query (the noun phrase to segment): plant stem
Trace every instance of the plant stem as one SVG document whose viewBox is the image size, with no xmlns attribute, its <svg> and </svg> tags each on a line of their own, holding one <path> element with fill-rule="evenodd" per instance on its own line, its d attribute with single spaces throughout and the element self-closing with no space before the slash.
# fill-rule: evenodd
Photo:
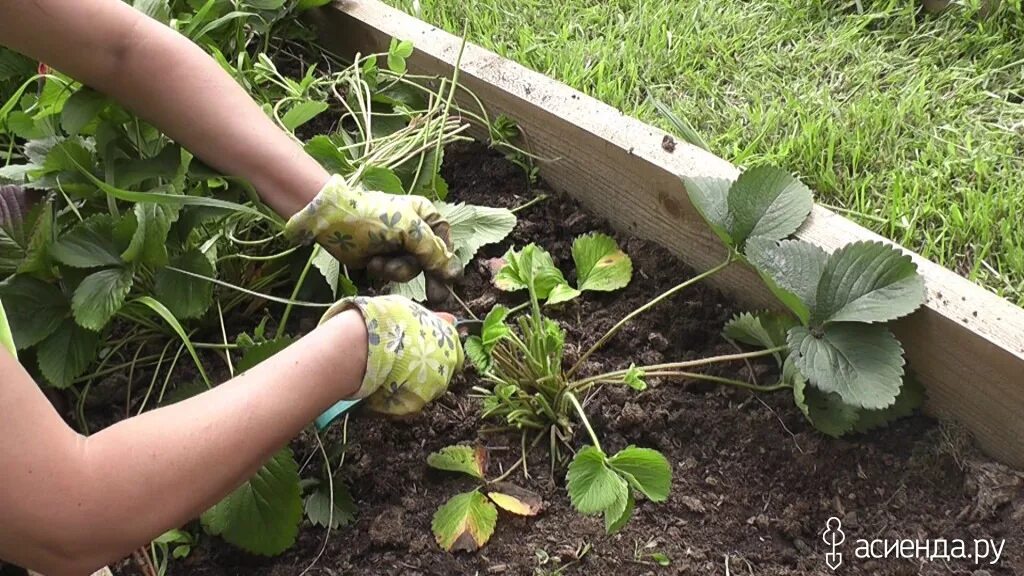
<svg viewBox="0 0 1024 576">
<path fill-rule="evenodd" d="M 780 383 L 769 386 L 764 386 L 753 384 L 739 380 L 716 376 L 707 374 L 682 371 L 656 371 L 654 372 L 645 372 L 644 376 L 655 377 L 678 377 L 709 381 L 715 383 L 737 387 L 760 393 L 772 392 L 778 390 L 790 388 L 789 384 Z M 600 380 L 594 383 L 611 383 L 622 384 L 622 379 L 611 379 L 607 380 Z"/>
<path fill-rule="evenodd" d="M 668 363 L 635 367 L 647 374 L 651 374 L 661 371 L 671 371 L 745 359 L 761 357 L 771 355 L 785 350 L 787 346 L 779 346 L 774 348 L 750 352 L 709 357 L 690 361 Z M 567 388 L 575 390 L 601 380 L 613 380 L 621 377 L 628 373 L 630 369 L 626 369 L 609 372 L 569 383 Z"/>
<path fill-rule="evenodd" d="M 732 263 L 735 257 L 731 251 L 729 257 L 722 263 L 698 275 L 693 277 L 670 289 L 633 311 L 617 323 L 580 357 L 572 368 L 567 372 L 566 379 L 571 378 L 589 357 L 623 328 L 631 320 L 673 295 L 684 289 L 710 277 L 724 269 Z"/>
<path fill-rule="evenodd" d="M 580 417 L 582 423 L 589 434 L 596 448 L 603 453 L 598 439 L 595 432 L 591 426 L 582 406 L 576 397 L 571 391 L 567 391 L 566 396 L 572 404 Z"/>
<path fill-rule="evenodd" d="M 514 214 L 526 209 L 540 202 L 547 200 L 548 196 L 545 194 L 539 194 L 530 200 L 518 206 L 511 209 L 510 211 Z"/>
<path fill-rule="evenodd" d="M 316 247 L 311 253 L 291 294 L 290 300 L 295 301 L 303 285 L 317 253 L 322 248 Z M 276 331 L 275 338 L 279 339 L 283 337 L 285 333 L 287 322 L 290 316 L 293 306 L 293 302 L 288 302 Z"/>
</svg>

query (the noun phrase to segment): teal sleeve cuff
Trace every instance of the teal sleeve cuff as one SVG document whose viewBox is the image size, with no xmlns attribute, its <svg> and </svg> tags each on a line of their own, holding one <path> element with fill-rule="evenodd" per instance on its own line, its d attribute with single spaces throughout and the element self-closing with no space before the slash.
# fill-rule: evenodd
<svg viewBox="0 0 1024 576">
<path fill-rule="evenodd" d="M 319 432 L 326 428 L 340 416 L 358 404 L 360 400 L 353 400 L 349 401 L 340 401 L 326 411 L 314 421 Z"/>
</svg>

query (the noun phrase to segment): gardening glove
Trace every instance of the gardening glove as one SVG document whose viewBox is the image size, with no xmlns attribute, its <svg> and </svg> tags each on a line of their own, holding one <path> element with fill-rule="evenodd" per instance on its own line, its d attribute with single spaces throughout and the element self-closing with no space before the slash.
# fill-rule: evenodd
<svg viewBox="0 0 1024 576">
<path fill-rule="evenodd" d="M 402 296 L 390 295 L 371 298 L 363 297 L 346 298 L 338 302 L 326 312 L 321 323 L 350 308 L 357 308 L 364 318 L 368 335 L 368 355 L 365 375 L 360 388 L 352 399 L 365 399 L 366 405 L 373 411 L 395 416 L 401 416 L 419 412 L 428 403 L 444 393 L 455 373 L 463 368 L 464 355 L 456 328 L 422 306 Z"/>
<path fill-rule="evenodd" d="M 333 175 L 309 205 L 290 219 L 285 228 L 286 236 L 307 244 L 316 240 L 344 265 L 353 268 L 367 268 L 371 275 L 391 281 L 404 282 L 411 280 L 424 270 L 427 274 L 429 299 L 433 302 L 447 300 L 448 292 L 446 285 L 462 274 L 462 264 L 453 253 L 450 227 L 428 199 L 417 196 L 401 196 L 378 192 L 351 189 L 341 176 Z"/>
</svg>

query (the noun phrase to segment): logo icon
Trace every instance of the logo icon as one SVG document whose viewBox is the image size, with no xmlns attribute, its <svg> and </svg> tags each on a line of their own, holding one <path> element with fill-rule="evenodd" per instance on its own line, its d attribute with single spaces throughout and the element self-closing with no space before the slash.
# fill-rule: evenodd
<svg viewBox="0 0 1024 576">
<path fill-rule="evenodd" d="M 838 548 L 845 540 L 845 535 L 841 528 L 842 526 L 840 519 L 836 517 L 830 517 L 826 523 L 826 528 L 822 536 L 823 541 L 830 546 L 831 551 L 826 553 L 825 557 L 827 566 L 834 571 L 842 564 L 842 553 L 838 552 Z"/>
</svg>

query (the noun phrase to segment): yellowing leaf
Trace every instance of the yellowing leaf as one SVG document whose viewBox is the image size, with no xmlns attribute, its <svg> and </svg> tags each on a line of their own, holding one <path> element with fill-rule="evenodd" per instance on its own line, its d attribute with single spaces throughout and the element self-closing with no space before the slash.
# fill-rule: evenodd
<svg viewBox="0 0 1024 576">
<path fill-rule="evenodd" d="M 493 504 L 480 492 L 474 491 L 454 496 L 435 513 L 432 523 L 432 530 L 440 547 L 448 552 L 461 551 L 473 552 L 484 546 L 493 534 L 497 519 L 497 511 Z"/>
<path fill-rule="evenodd" d="M 487 467 L 488 457 L 486 449 L 481 446 L 472 447 L 463 445 L 447 446 L 439 451 L 428 456 L 427 461 L 428 465 L 436 469 L 465 473 L 480 479 L 484 479 Z"/>
<path fill-rule="evenodd" d="M 612 291 L 625 287 L 632 278 L 632 261 L 618 246 L 614 239 L 607 235 L 594 233 L 578 237 L 573 243 L 572 252 L 577 270 L 577 282 L 579 290 Z"/>
<path fill-rule="evenodd" d="M 536 516 L 543 507 L 543 502 L 540 496 L 530 491 L 509 483 L 496 483 L 489 488 L 487 493 L 491 500 L 501 508 L 513 514 L 524 516 Z"/>
</svg>

